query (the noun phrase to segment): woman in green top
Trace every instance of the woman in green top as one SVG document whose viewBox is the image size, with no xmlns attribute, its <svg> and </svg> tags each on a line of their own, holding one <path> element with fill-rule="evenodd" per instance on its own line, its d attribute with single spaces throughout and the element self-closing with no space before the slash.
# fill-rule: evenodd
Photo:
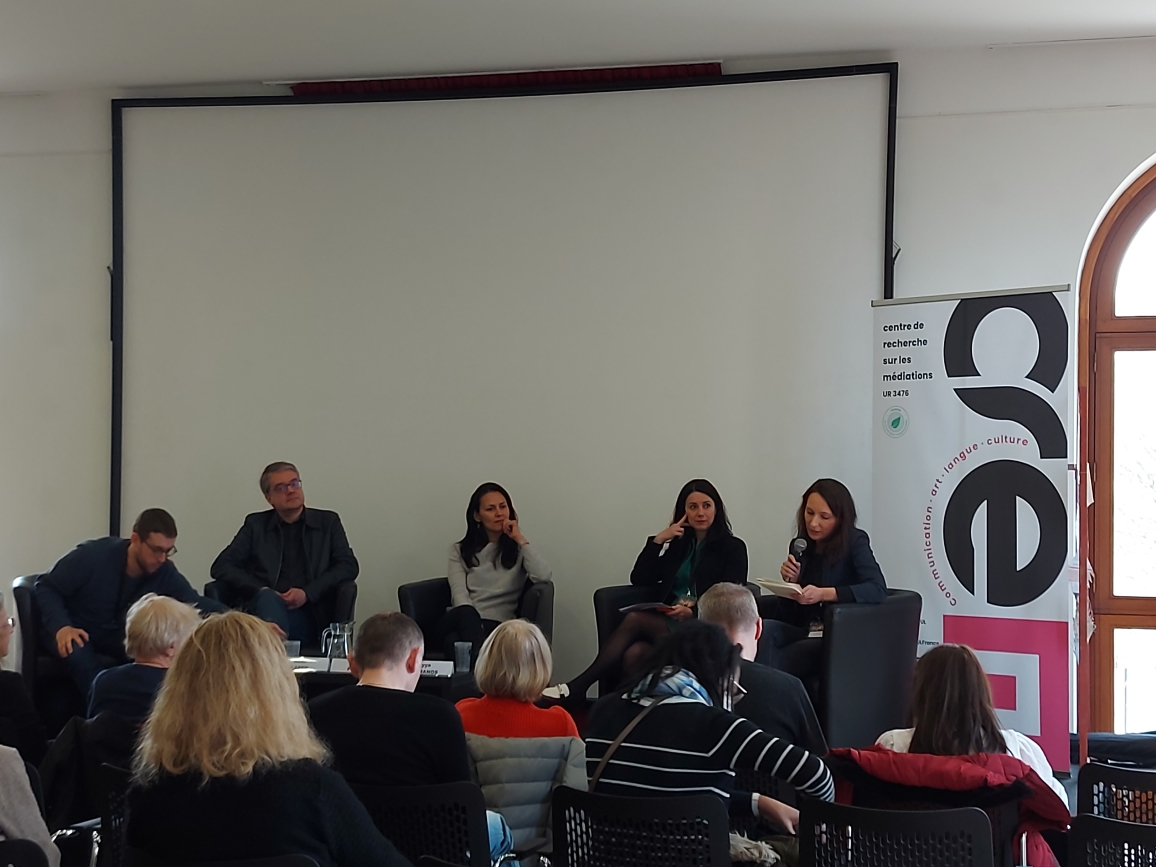
<svg viewBox="0 0 1156 867">
<path fill-rule="evenodd" d="M 658 587 L 657 598 L 665 604 L 663 608 L 630 612 L 603 646 L 594 662 L 578 677 L 547 692 L 552 697 L 583 699 L 590 686 L 618 665 L 628 673 L 647 656 L 656 642 L 683 622 L 694 617 L 697 599 L 713 585 L 723 581 L 744 585 L 747 581 L 748 561 L 745 543 L 733 534 L 723 501 L 714 485 L 704 479 L 694 479 L 683 486 L 676 501 L 670 525 L 647 540 L 631 574 L 631 584 Z"/>
</svg>

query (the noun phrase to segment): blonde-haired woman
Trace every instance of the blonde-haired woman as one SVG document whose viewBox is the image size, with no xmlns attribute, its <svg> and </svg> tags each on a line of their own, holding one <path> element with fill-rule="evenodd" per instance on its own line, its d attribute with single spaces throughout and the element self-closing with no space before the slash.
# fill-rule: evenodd
<svg viewBox="0 0 1156 867">
<path fill-rule="evenodd" d="M 135 602 L 127 612 L 124 646 L 131 663 L 101 671 L 94 680 L 87 717 L 91 718 L 101 713 L 111 713 L 129 720 L 138 726 L 148 716 L 160 686 L 178 651 L 201 621 L 201 615 L 194 607 L 170 597 L 148 593 Z"/>
<path fill-rule="evenodd" d="M 570 714 L 563 707 L 539 708 L 534 705 L 550 682 L 552 671 L 552 656 L 548 642 L 536 624 L 523 620 L 509 620 L 498 625 L 485 641 L 479 653 L 475 671 L 478 686 L 484 695 L 479 699 L 464 699 L 456 704 L 466 732 L 489 737 L 578 737 L 578 731 Z"/>
<path fill-rule="evenodd" d="M 366 810 L 338 774 L 322 765 L 328 753 L 310 728 L 291 668 L 281 643 L 261 620 L 238 611 L 212 616 L 198 626 L 175 659 L 143 730 L 134 763 L 134 784 L 129 795 L 128 846 L 157 858 L 177 857 L 189 862 L 257 858 L 288 854 L 308 854 L 323 867 L 404 867 L 408 863 L 374 826 Z"/>
</svg>

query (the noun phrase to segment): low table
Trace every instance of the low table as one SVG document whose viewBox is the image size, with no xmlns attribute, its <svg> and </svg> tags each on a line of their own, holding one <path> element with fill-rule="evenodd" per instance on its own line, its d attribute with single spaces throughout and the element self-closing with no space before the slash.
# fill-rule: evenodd
<svg viewBox="0 0 1156 867">
<path fill-rule="evenodd" d="M 332 667 L 328 658 L 308 657 L 295 657 L 291 659 L 303 698 L 307 701 L 334 690 L 357 683 L 356 679 L 349 671 L 348 661 L 341 659 L 332 659 Z M 465 697 L 481 697 L 473 673 L 463 672 L 445 676 L 424 676 L 420 677 L 415 691 L 437 696 L 453 704 Z"/>
</svg>

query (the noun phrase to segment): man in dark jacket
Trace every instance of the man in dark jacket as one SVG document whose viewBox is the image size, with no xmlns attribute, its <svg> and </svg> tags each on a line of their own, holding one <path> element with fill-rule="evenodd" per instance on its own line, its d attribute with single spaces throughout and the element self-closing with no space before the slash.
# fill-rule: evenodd
<svg viewBox="0 0 1156 867">
<path fill-rule="evenodd" d="M 266 467 L 260 478 L 261 491 L 273 509 L 248 515 L 236 536 L 211 565 L 211 577 L 235 590 L 246 603 L 246 611 L 280 627 L 290 639 L 315 644 L 323 625 L 317 615 L 317 603 L 344 582 L 355 580 L 360 569 L 337 512 L 306 508 L 302 482 L 294 464 L 278 461 Z"/>
<path fill-rule="evenodd" d="M 41 614 L 44 646 L 64 659 L 86 702 L 94 679 L 100 671 L 128 661 L 124 651 L 126 613 L 131 605 L 148 592 L 170 597 L 197 607 L 203 613 L 227 610 L 223 605 L 198 595 L 169 559 L 176 553 L 177 528 L 171 514 L 161 509 L 147 509 L 136 519 L 130 539 L 107 537 L 84 542 L 56 563 L 50 572 L 37 579 L 34 592 Z"/>
<path fill-rule="evenodd" d="M 734 706 L 735 713 L 749 720 L 769 734 L 821 757 L 827 753 L 827 745 L 812 703 L 802 682 L 795 676 L 754 662 L 762 629 L 762 622 L 752 593 L 747 587 L 735 584 L 721 583 L 709 589 L 699 600 L 699 618 L 722 627 L 732 642 L 739 646 L 743 660 L 739 680 L 746 693 Z"/>
</svg>

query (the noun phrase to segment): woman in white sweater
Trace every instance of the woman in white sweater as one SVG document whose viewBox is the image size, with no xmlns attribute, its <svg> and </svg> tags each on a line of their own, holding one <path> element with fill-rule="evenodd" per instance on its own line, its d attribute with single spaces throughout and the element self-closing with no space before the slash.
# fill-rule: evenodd
<svg viewBox="0 0 1156 867">
<path fill-rule="evenodd" d="M 486 482 L 474 491 L 466 511 L 466 533 L 462 539 L 450 546 L 447 571 L 453 606 L 438 623 L 429 639 L 431 646 L 442 648 L 452 659 L 453 643 L 460 641 L 471 642 L 475 656 L 483 640 L 497 625 L 516 616 L 518 604 L 527 581 L 540 582 L 551 580 L 551 569 L 522 533 L 514 507 L 507 491 L 498 483 Z"/>
<path fill-rule="evenodd" d="M 1028 737 L 1013 730 L 999 728 L 989 682 L 975 653 L 966 646 L 945 644 L 935 647 L 920 658 L 916 665 L 912 709 L 914 728 L 891 730 L 880 736 L 876 743 L 893 751 L 938 755 L 1007 754 L 1027 764 L 1067 804 L 1066 791 L 1054 776 L 1049 763 L 1040 747 Z"/>
</svg>

